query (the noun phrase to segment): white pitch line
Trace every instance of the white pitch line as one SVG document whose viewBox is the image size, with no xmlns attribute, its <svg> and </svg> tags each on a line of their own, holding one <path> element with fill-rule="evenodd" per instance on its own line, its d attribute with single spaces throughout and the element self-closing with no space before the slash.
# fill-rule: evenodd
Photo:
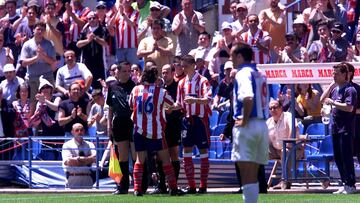
<svg viewBox="0 0 360 203">
<path fill-rule="evenodd" d="M 66 194 L 68 195 L 51 196 L 47 197 L 43 196 L 37 197 L 23 197 L 5 198 L 0 198 L 0 202 L 12 201 L 27 200 L 32 200 L 41 199 L 43 197 L 49 199 L 58 199 L 73 198 L 86 197 L 103 196 L 109 196 L 109 194 L 102 194 L 84 195 L 70 195 Z"/>
</svg>

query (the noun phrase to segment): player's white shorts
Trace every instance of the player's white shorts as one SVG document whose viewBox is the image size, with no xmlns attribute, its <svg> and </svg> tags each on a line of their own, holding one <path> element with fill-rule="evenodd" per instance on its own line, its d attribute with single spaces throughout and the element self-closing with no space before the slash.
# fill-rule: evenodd
<svg viewBox="0 0 360 203">
<path fill-rule="evenodd" d="M 232 132 L 233 134 L 233 145 L 231 159 L 233 161 L 248 161 L 266 165 L 268 162 L 268 141 L 269 143 L 268 134 L 268 128 L 265 120 L 254 119 L 250 119 L 248 123 L 245 127 L 234 127 Z"/>
</svg>

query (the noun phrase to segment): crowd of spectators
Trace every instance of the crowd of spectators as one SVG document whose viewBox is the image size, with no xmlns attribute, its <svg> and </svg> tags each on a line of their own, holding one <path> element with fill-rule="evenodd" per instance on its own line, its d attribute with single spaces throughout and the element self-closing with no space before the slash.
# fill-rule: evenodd
<svg viewBox="0 0 360 203">
<path fill-rule="evenodd" d="M 0 96 L 1 100 L 0 137 L 25 137 L 31 135 L 62 136 L 70 136 L 74 123 L 80 123 L 85 131 L 94 126 L 98 136 L 107 136 L 108 107 L 105 103 L 109 84 L 121 80 L 117 64 L 126 60 L 131 67 L 130 79 L 136 84 L 140 84 L 142 71 L 153 66 L 157 67 L 159 80 L 157 84 L 165 87 L 169 87 L 169 73 L 176 83 L 186 76 L 180 62 L 181 57 L 189 54 L 194 57 L 196 64 L 195 69 L 209 81 L 215 98 L 211 105 L 213 109 L 227 110 L 230 106 L 221 104 L 229 99 L 235 72 L 230 57 L 230 51 L 234 44 L 241 42 L 251 45 L 254 53 L 252 61 L 258 64 L 279 63 L 296 63 L 311 62 L 315 63 L 348 61 L 353 62 L 360 62 L 360 32 L 353 28 L 359 17 L 359 3 L 355 1 L 315 0 L 307 0 L 308 7 L 301 13 L 294 15 L 291 32 L 285 33 L 287 23 L 286 8 L 279 0 L 256 1 L 242 0 L 231 0 L 230 5 L 231 18 L 221 24 L 221 29 L 215 37 L 206 31 L 206 22 L 202 13 L 194 10 L 193 0 L 181 0 L 182 10 L 173 17 L 172 22 L 167 18 L 172 9 L 156 1 L 144 0 L 119 0 L 114 3 L 98 1 L 94 10 L 84 6 L 84 0 L 29 0 L 18 6 L 17 0 L 0 0 Z M 296 117 L 308 125 L 320 121 L 320 96 L 321 90 L 311 84 L 296 87 Z M 282 85 L 283 89 L 276 93 L 285 111 L 290 111 L 284 107 L 291 93 L 286 85 Z M 51 155 L 39 155 L 43 159 L 57 159 L 62 157 L 55 153 Z"/>
</svg>

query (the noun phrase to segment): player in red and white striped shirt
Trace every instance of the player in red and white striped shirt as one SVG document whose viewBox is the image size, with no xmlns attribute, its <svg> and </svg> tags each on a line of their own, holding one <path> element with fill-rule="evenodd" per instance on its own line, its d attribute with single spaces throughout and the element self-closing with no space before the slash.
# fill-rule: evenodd
<svg viewBox="0 0 360 203">
<path fill-rule="evenodd" d="M 258 64 L 266 64 L 270 62 L 270 57 L 269 53 L 270 48 L 271 38 L 269 35 L 269 33 L 258 28 L 259 23 L 259 19 L 257 15 L 255 14 L 249 14 L 247 18 L 249 29 L 247 32 L 241 34 L 241 40 L 248 44 L 252 47 L 253 53 L 253 61 Z"/>
<path fill-rule="evenodd" d="M 91 9 L 82 5 L 82 1 L 78 0 L 73 0 L 71 5 L 68 3 L 65 4 L 66 12 L 64 12 L 63 17 L 63 18 L 65 29 L 66 47 L 67 45 L 69 49 L 77 50 L 76 43 L 79 39 L 80 33 L 83 27 L 87 22 L 87 16 Z"/>
<path fill-rule="evenodd" d="M 208 152 L 209 144 L 209 126 L 208 117 L 211 112 L 210 108 L 212 92 L 211 87 L 207 79 L 195 71 L 195 60 L 192 56 L 188 55 L 182 58 L 181 64 L 184 68 L 186 75 L 186 77 L 179 81 L 177 95 L 176 108 L 181 108 L 186 112 L 186 116 L 184 119 L 184 129 L 182 133 L 182 140 L 184 148 L 183 152 L 184 160 L 184 167 L 188 183 L 188 188 L 187 193 L 192 194 L 196 193 L 196 185 L 194 175 L 194 165 L 192 159 L 192 151 L 195 144 L 200 151 L 201 163 L 201 174 L 200 185 L 198 193 L 206 193 L 207 189 L 207 183 L 209 168 Z"/>
<path fill-rule="evenodd" d="M 170 157 L 167 148 L 166 141 L 164 137 L 165 126 L 166 124 L 164 114 L 165 109 L 173 105 L 173 100 L 166 90 L 160 87 L 156 86 L 158 72 L 156 67 L 152 67 L 143 71 L 142 82 L 143 84 L 135 87 L 132 91 L 129 101 L 130 107 L 133 111 L 132 115 L 132 119 L 135 125 L 134 140 L 137 160 L 134 166 L 134 196 L 142 196 L 142 179 L 144 164 L 147 152 L 157 152 L 158 158 L 163 162 L 163 169 L 168 182 L 170 195 L 176 195 L 180 192 L 177 188 L 177 183 L 173 167 L 170 161 Z"/>
<path fill-rule="evenodd" d="M 132 1 L 130 0 L 120 0 L 118 7 L 118 14 L 111 19 L 108 26 L 110 35 L 116 36 L 116 48 L 117 46 L 116 54 L 116 58 L 117 62 L 126 61 L 130 62 L 132 64 L 138 64 L 137 52 L 138 42 L 137 36 L 138 24 L 140 14 L 139 11 L 133 9 L 131 5 Z"/>
</svg>

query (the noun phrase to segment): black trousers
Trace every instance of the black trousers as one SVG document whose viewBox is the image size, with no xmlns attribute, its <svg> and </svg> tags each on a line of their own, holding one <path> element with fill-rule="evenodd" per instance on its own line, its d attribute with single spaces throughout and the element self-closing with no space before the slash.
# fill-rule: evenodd
<svg viewBox="0 0 360 203">
<path fill-rule="evenodd" d="M 332 138 L 333 144 L 334 158 L 342 181 L 345 185 L 350 186 L 355 186 L 356 181 L 355 178 L 353 155 L 352 147 L 353 145 L 352 141 L 353 141 L 352 133 L 338 133 L 340 134 L 333 133 Z"/>
</svg>

